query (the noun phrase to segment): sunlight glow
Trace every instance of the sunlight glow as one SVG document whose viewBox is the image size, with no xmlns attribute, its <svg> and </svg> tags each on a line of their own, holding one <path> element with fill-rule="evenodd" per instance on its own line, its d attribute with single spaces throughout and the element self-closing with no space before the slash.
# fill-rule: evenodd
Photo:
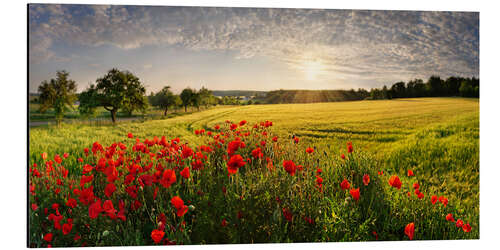
<svg viewBox="0 0 500 250">
<path fill-rule="evenodd" d="M 316 60 L 308 60 L 310 61 L 305 61 L 302 67 L 306 79 L 311 81 L 312 80 L 316 80 L 320 74 L 321 74 L 325 67 L 324 66 L 320 61 Z"/>
</svg>

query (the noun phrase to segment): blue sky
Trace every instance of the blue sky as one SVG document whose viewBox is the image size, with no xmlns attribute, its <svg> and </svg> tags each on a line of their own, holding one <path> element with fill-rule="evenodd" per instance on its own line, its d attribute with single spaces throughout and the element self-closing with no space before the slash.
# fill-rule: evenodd
<svg viewBox="0 0 500 250">
<path fill-rule="evenodd" d="M 64 69 L 70 72 L 70 77 L 77 82 L 79 92 L 114 67 L 133 72 L 141 79 L 148 91 L 157 91 L 168 84 L 177 92 L 186 87 L 199 88 L 203 86 L 216 90 L 242 89 L 259 90 L 290 89 L 329 89 L 372 88 L 417 78 L 427 79 L 430 75 L 479 77 L 479 14 L 475 12 L 436 12 L 282 9 L 131 6 L 111 5 L 64 5 L 30 4 L 29 9 L 29 92 L 36 92 L 41 81 L 55 77 L 55 71 Z"/>
</svg>

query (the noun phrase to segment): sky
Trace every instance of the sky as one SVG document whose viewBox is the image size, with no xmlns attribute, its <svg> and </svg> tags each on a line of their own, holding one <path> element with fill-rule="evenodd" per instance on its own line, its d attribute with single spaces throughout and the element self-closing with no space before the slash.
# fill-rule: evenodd
<svg viewBox="0 0 500 250">
<path fill-rule="evenodd" d="M 96 5 L 29 4 L 28 9 L 28 37 L 29 91 L 35 93 L 42 81 L 54 78 L 57 70 L 67 70 L 78 85 L 78 92 L 82 91 L 113 67 L 135 73 L 146 87 L 148 93 L 158 91 L 167 84 L 178 94 L 185 86 L 198 89 L 203 86 L 213 90 L 339 89 L 373 88 L 418 78 L 426 79 L 433 74 L 446 78 L 450 76 L 479 77 L 479 12 L 386 11 L 313 9 L 237 8 Z"/>
</svg>

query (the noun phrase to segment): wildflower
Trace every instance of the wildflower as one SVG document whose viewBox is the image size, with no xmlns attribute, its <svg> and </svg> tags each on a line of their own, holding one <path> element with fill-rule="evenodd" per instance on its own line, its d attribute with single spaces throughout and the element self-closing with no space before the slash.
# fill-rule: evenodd
<svg viewBox="0 0 500 250">
<path fill-rule="evenodd" d="M 413 240 L 414 234 L 414 223 L 412 223 L 414 222 L 410 223 L 405 227 L 405 231 L 404 231 L 407 236 L 408 236 L 410 240 Z"/>
<path fill-rule="evenodd" d="M 188 208 L 185 204 L 184 206 L 184 202 L 179 196 L 175 196 L 171 199 L 171 203 L 177 210 L 177 214 L 180 218 L 181 217 L 187 212 Z"/>
<path fill-rule="evenodd" d="M 173 184 L 176 182 L 176 178 L 175 171 L 174 171 L 170 169 L 166 169 L 163 173 L 162 178 L 160 181 L 160 184 L 166 188 L 168 188 Z"/>
<path fill-rule="evenodd" d="M 263 155 L 262 151 L 260 147 L 258 147 L 252 151 L 252 154 L 253 158 L 262 158 L 263 156 Z"/>
<path fill-rule="evenodd" d="M 340 185 L 343 190 L 345 190 L 349 189 L 350 185 L 350 184 L 345 178 L 341 183 Z"/>
<path fill-rule="evenodd" d="M 320 176 L 316 176 L 316 181 L 317 185 L 321 186 L 323 181 L 323 180 Z"/>
<path fill-rule="evenodd" d="M 450 213 L 446 215 L 446 220 L 448 221 L 453 222 L 456 220 L 452 217 L 454 216 Z"/>
<path fill-rule="evenodd" d="M 402 184 L 398 176 L 394 175 L 390 177 L 389 181 L 388 181 L 391 186 L 397 188 L 397 189 L 401 189 L 401 186 Z"/>
<path fill-rule="evenodd" d="M 48 154 L 45 152 L 41 154 L 42 159 L 45 160 L 48 158 Z"/>
<path fill-rule="evenodd" d="M 272 139 L 273 142 L 277 142 L 278 141 L 278 137 L 276 136 L 275 135 Z"/>
<path fill-rule="evenodd" d="M 59 155 L 55 155 L 54 157 L 54 161 L 58 163 L 59 165 L 62 161 L 62 159 Z"/>
<path fill-rule="evenodd" d="M 89 206 L 89 217 L 92 219 L 96 219 L 103 210 L 101 206 L 101 202 L 102 201 L 98 200 L 97 201 L 93 203 L 93 204 Z"/>
<path fill-rule="evenodd" d="M 350 191 L 350 193 L 355 201 L 358 201 L 360 197 L 360 193 L 359 188 L 355 189 L 353 187 Z"/>
<path fill-rule="evenodd" d="M 416 190 L 418 190 L 420 187 L 418 183 L 416 181 L 413 185 L 413 188 Z"/>
<path fill-rule="evenodd" d="M 131 185 L 133 186 L 128 186 L 125 191 L 129 194 L 131 198 L 136 199 L 137 199 L 137 192 L 138 194 L 137 186 L 135 185 Z"/>
<path fill-rule="evenodd" d="M 410 177 L 415 175 L 414 174 L 413 171 L 409 169 L 408 172 L 408 174 L 406 174 Z"/>
<path fill-rule="evenodd" d="M 431 203 L 434 205 L 437 201 L 438 199 L 436 195 L 433 195 L 431 198 Z"/>
<path fill-rule="evenodd" d="M 287 221 L 291 222 L 293 218 L 293 214 L 291 212 L 288 208 L 282 208 L 282 211 L 284 216 Z"/>
<path fill-rule="evenodd" d="M 310 147 L 309 146 L 306 150 L 306 153 L 310 154 L 314 152 L 314 149 Z"/>
<path fill-rule="evenodd" d="M 343 154 L 341 154 L 341 158 L 345 160 L 345 155 Z"/>
<path fill-rule="evenodd" d="M 112 219 L 116 217 L 116 214 L 117 210 L 115 209 L 111 200 L 106 200 L 103 204 L 102 208 L 105 213 Z"/>
<path fill-rule="evenodd" d="M 471 227 L 469 223 L 465 224 L 462 226 L 463 231 L 466 232 L 470 232 L 471 231 Z"/>
<path fill-rule="evenodd" d="M 53 234 L 51 233 L 47 233 L 49 234 L 44 235 L 43 239 L 47 242 L 51 242 L 53 238 Z"/>
<path fill-rule="evenodd" d="M 221 223 L 222 228 L 223 227 L 226 227 L 228 223 L 227 222 L 225 218 L 224 218 Z"/>
<path fill-rule="evenodd" d="M 458 227 L 462 227 L 464 224 L 462 220 L 460 219 L 459 218 L 456 222 L 456 226 Z"/>
<path fill-rule="evenodd" d="M 35 203 L 34 202 L 31 206 L 32 210 L 35 211 L 38 209 L 38 205 Z"/>
<path fill-rule="evenodd" d="M 227 163 L 228 170 L 229 174 L 235 174 L 239 168 L 245 165 L 246 163 L 241 155 L 237 154 L 239 155 L 235 155 L 231 156 L 231 157 Z"/>
<path fill-rule="evenodd" d="M 318 175 L 322 173 L 322 169 L 318 168 L 316 171 L 317 176 Z"/>
<path fill-rule="evenodd" d="M 241 126 L 243 126 L 248 122 L 246 120 L 243 120 L 239 122 L 240 127 Z"/>
<path fill-rule="evenodd" d="M 348 149 L 348 153 L 352 153 L 353 152 L 353 148 L 352 144 L 348 144 L 347 149 Z"/>
<path fill-rule="evenodd" d="M 77 201 L 73 198 L 70 197 L 70 199 L 69 197 L 66 203 L 67 206 L 73 208 L 77 206 Z"/>
<path fill-rule="evenodd" d="M 62 225 L 62 231 L 64 235 L 70 234 L 69 233 L 72 229 L 73 225 L 72 223 L 72 219 L 67 218 L 67 223 L 66 223 Z"/>
<path fill-rule="evenodd" d="M 133 138 L 133 134 L 132 133 L 128 133 L 127 137 L 128 135 L 128 138 Z"/>
<path fill-rule="evenodd" d="M 165 234 L 165 232 L 155 229 L 151 232 L 151 237 L 156 244 L 157 244 L 161 241 Z"/>
<path fill-rule="evenodd" d="M 183 178 L 188 179 L 189 179 L 190 175 L 189 167 L 185 167 L 180 173 Z"/>
<path fill-rule="evenodd" d="M 370 176 L 367 174 L 366 173 L 363 177 L 363 182 L 366 187 L 369 183 L 370 181 Z"/>
<path fill-rule="evenodd" d="M 284 168 L 286 172 L 287 172 L 292 176 L 294 176 L 297 168 L 295 164 L 292 160 L 284 160 L 283 165 Z"/>
</svg>

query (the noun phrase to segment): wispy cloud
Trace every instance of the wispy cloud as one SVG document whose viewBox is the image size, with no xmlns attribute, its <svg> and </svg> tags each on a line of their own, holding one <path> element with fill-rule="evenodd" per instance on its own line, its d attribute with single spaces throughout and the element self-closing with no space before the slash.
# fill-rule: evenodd
<svg viewBox="0 0 500 250">
<path fill-rule="evenodd" d="M 104 45 L 111 45 L 126 51 L 148 46 L 178 46 L 195 51 L 214 50 L 235 52 L 235 58 L 244 59 L 263 56 L 282 62 L 292 69 L 303 70 L 305 61 L 317 61 L 321 65 L 320 76 L 326 80 L 339 78 L 362 82 L 371 81 L 383 83 L 393 79 L 400 80 L 437 74 L 444 76 L 456 75 L 469 76 L 479 76 L 479 13 L 450 12 L 370 11 L 285 9 L 219 8 L 81 5 L 29 5 L 29 45 L 30 63 L 36 64 L 61 59 L 64 55 L 58 52 L 58 44 L 86 47 L 90 49 Z M 153 65 L 143 65 L 145 70 Z"/>
</svg>

